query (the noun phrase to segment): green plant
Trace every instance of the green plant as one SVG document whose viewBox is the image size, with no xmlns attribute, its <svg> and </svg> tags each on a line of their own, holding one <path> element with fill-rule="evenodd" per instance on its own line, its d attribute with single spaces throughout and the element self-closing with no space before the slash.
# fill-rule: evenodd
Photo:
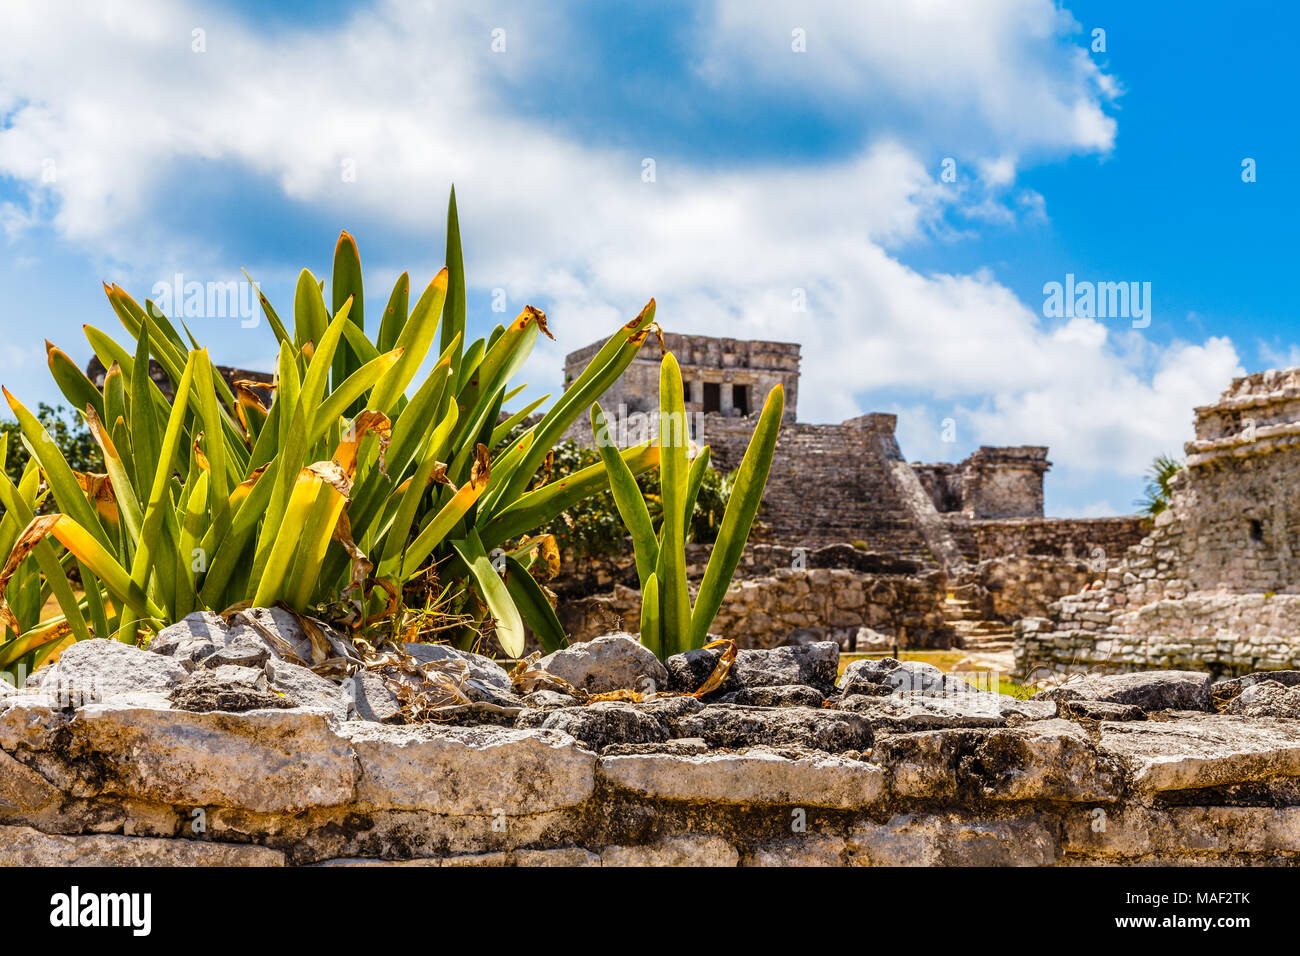
<svg viewBox="0 0 1300 956">
<path fill-rule="evenodd" d="M 38 405 L 36 416 L 43 424 L 73 469 L 83 473 L 102 473 L 104 467 L 102 455 L 84 422 L 64 406 L 53 407 L 43 402 Z M 4 469 L 12 482 L 19 482 L 31 457 L 23 444 L 21 428 L 15 420 L 0 421 L 0 429 L 6 449 Z M 48 342 L 47 352 L 54 349 Z"/>
<path fill-rule="evenodd" d="M 1133 502 L 1140 513 L 1152 518 L 1167 509 L 1172 493 L 1171 484 L 1174 477 L 1184 466 L 1183 462 L 1168 455 L 1160 455 L 1153 462 L 1146 475 L 1146 483 L 1143 496 Z"/>
<path fill-rule="evenodd" d="M 693 607 L 687 584 L 685 547 L 687 528 L 709 463 L 709 447 L 702 447 L 692 461 L 688 454 L 690 439 L 679 366 L 671 352 L 662 357 L 660 376 L 659 445 L 661 523 L 656 533 L 646 501 L 610 436 L 599 403 L 592 404 L 591 421 L 596 444 L 608 469 L 610 487 L 619 512 L 632 537 L 642 595 L 641 642 L 661 658 L 703 646 L 741 556 L 762 497 L 779 432 L 784 406 L 784 391 L 779 384 L 769 393 L 734 482 Z"/>
<path fill-rule="evenodd" d="M 554 536 L 560 548 L 580 557 L 622 554 L 627 546 L 627 532 L 610 491 L 604 490 L 574 505 L 540 530 Z M 724 474 L 709 466 L 705 471 L 689 524 L 688 541 L 706 543 L 714 542 L 734 481 L 734 472 Z M 555 446 L 551 465 L 551 480 L 561 479 L 603 461 L 598 450 L 581 446 L 571 438 Z M 660 517 L 657 474 L 652 470 L 636 476 L 637 485 L 647 503 L 653 525 L 658 528 Z"/>
<path fill-rule="evenodd" d="M 260 303 L 279 344 L 274 397 L 268 408 L 247 386 L 229 387 L 186 328 L 184 338 L 150 300 L 142 308 L 118 286 L 104 286 L 111 305 L 135 343 L 130 351 L 90 325 L 85 334 L 108 374 L 97 389 L 61 351 L 50 349 L 51 370 L 65 395 L 76 405 L 104 456 L 105 476 L 77 474 L 43 423 L 5 390 L 33 460 L 19 482 L 0 483 L 6 513 L 0 535 L 9 559 L 0 575 L 1 669 L 65 637 L 114 636 L 128 641 L 197 610 L 279 602 L 297 611 L 321 609 L 352 628 L 393 618 L 406 582 L 431 571 L 444 583 L 459 582 L 472 621 L 487 622 L 507 655 L 522 653 L 525 620 L 548 650 L 566 643 L 556 615 L 529 571 L 538 542 L 517 540 L 608 484 L 604 461 L 560 481 L 529 487 L 558 436 L 631 364 L 654 320 L 654 301 L 612 337 L 547 413 L 512 442 L 506 436 L 547 397 L 507 415 L 501 409 L 523 389 L 507 387 L 547 325 L 544 314 L 528 305 L 515 321 L 462 348 L 466 328 L 465 283 L 454 192 L 448 214 L 447 263 L 409 309 L 409 278 L 403 273 L 392 290 L 373 341 L 364 332 L 364 297 L 358 249 L 347 232 L 336 243 L 329 308 L 322 283 L 305 269 L 298 278 L 291 332 L 263 295 Z M 617 456 L 625 473 L 641 473 L 658 463 L 658 449 L 647 442 Z M 31 606 L 43 592 L 55 596 L 62 614 L 43 623 L 32 619 Z M 158 361 L 175 388 L 171 404 L 148 374 L 150 357 Z M 58 512 L 37 515 L 39 476 L 44 475 Z M 75 596 L 61 571 L 72 560 L 79 566 L 85 596 Z M 438 358 L 422 383 L 415 380 L 440 331 Z M 464 641 L 479 636 L 473 627 L 458 635 Z"/>
</svg>

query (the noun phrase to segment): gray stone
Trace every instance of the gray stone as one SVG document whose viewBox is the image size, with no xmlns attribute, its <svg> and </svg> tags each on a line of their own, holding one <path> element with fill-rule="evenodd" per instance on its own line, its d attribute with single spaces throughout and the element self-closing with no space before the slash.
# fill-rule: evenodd
<svg viewBox="0 0 1300 956">
<path fill-rule="evenodd" d="M 870 748 L 873 739 L 870 721 L 859 715 L 831 710 L 796 707 L 782 708 L 756 708 L 725 704 L 708 705 L 697 714 L 678 718 L 673 723 L 675 735 L 702 738 L 712 747 L 738 748 L 762 745 L 773 746 L 796 745 L 829 752 L 858 751 Z"/>
<path fill-rule="evenodd" d="M 572 695 L 546 690 L 541 690 L 528 694 L 522 698 L 524 706 L 534 709 L 546 710 L 574 706 L 579 703 L 578 699 Z"/>
<path fill-rule="evenodd" d="M 877 766 L 844 757 L 820 754 L 794 760 L 757 747 L 742 754 L 711 754 L 684 756 L 663 754 L 617 755 L 601 756 L 599 774 L 612 785 L 649 797 L 681 801 L 755 805 L 771 804 L 849 809 L 866 807 L 881 799 L 886 789 L 887 772 Z"/>
<path fill-rule="evenodd" d="M 448 815 L 526 815 L 575 806 L 591 797 L 594 787 L 595 755 L 565 733 L 551 730 L 484 727 L 392 726 L 352 720 L 340 726 L 340 732 L 351 745 L 362 773 L 357 785 L 356 807 L 360 811 L 371 809 L 425 810 Z"/>
<path fill-rule="evenodd" d="M 461 690 L 473 701 L 490 704 L 500 707 L 513 708 L 523 708 L 524 704 L 522 698 L 515 694 L 505 691 L 494 685 L 475 678 L 467 679 L 461 686 Z"/>
<path fill-rule="evenodd" d="M 1062 853 L 1058 841 L 1041 819 L 1032 817 L 985 821 L 965 820 L 954 814 L 916 815 L 899 813 L 884 824 L 872 824 L 856 828 L 847 839 L 847 855 L 851 865 L 892 866 L 1041 866 L 1055 863 Z"/>
<path fill-rule="evenodd" d="M 965 727 L 998 727 L 1006 725 L 1009 719 L 1040 720 L 1054 718 L 1057 712 L 1057 705 L 1050 701 L 1023 701 L 1006 695 L 983 693 L 963 693 L 940 695 L 922 692 L 899 692 L 886 697 L 859 695 L 847 697 L 838 704 L 839 709 L 863 715 L 868 718 L 875 730 L 896 732 Z"/>
<path fill-rule="evenodd" d="M 1271 681 L 1265 681 L 1246 686 L 1227 706 L 1226 712 L 1247 717 L 1267 717 L 1293 719 L 1300 718 L 1300 688 L 1287 686 Z"/>
<path fill-rule="evenodd" d="M 1222 715 L 1205 715 L 1174 720 L 1100 724 L 1101 750 L 1124 763 L 1133 786 L 1144 791 L 1188 790 L 1300 776 L 1300 723 Z"/>
<path fill-rule="evenodd" d="M 396 694 L 390 690 L 380 675 L 363 669 L 349 678 L 350 683 L 345 682 L 345 690 L 350 690 L 355 714 L 359 719 L 383 723 L 390 722 L 399 722 L 402 718 L 402 710 Z"/>
<path fill-rule="evenodd" d="M 190 867 L 195 866 L 244 867 L 284 866 L 284 853 L 259 846 L 225 844 L 208 841 L 169 839 L 102 834 L 82 835 L 49 834 L 24 826 L 0 826 L 0 866 L 41 866 L 46 867 L 91 866 L 137 867 L 146 866 Z"/>
<path fill-rule="evenodd" d="M 304 667 L 278 658 L 272 658 L 266 664 L 271 690 L 285 696 L 297 707 L 327 713 L 338 720 L 346 719 L 352 711 L 352 700 L 344 688 Z"/>
<path fill-rule="evenodd" d="M 73 644 L 63 651 L 58 661 L 46 668 L 40 687 L 43 692 L 59 698 L 71 706 L 133 692 L 167 692 L 187 679 L 188 671 L 176 661 L 118 641 L 96 638 Z"/>
<path fill-rule="evenodd" d="M 846 667 L 837 684 L 847 694 L 859 692 L 848 689 L 855 684 L 866 684 L 885 685 L 885 676 L 901 666 L 901 662 L 893 658 L 886 658 L 878 660 L 866 658 L 852 661 Z"/>
<path fill-rule="evenodd" d="M 738 865 L 739 855 L 735 847 L 720 837 L 712 836 L 691 836 L 687 837 L 672 837 L 653 844 L 634 846 L 615 846 L 603 848 L 600 855 L 602 866 L 662 867 L 734 867 Z"/>
<path fill-rule="evenodd" d="M 247 668 L 261 668 L 271 656 L 269 648 L 263 643 L 250 640 L 244 637 L 235 637 L 223 646 L 217 648 L 209 655 L 201 659 L 198 666 L 203 669 L 214 669 L 225 666 L 237 666 Z"/>
<path fill-rule="evenodd" d="M 338 806 L 351 801 L 354 791 L 355 761 L 346 743 L 331 730 L 325 716 L 293 709 L 198 713 L 169 709 L 165 699 L 154 695 L 123 695 L 84 707 L 70 717 L 36 707 L 11 705 L 0 712 L 0 745 L 12 751 L 22 747 L 33 755 L 28 764 L 53 784 L 77 797 L 118 796 L 183 807 L 223 806 L 264 813 L 289 813 L 314 807 Z"/>
<path fill-rule="evenodd" d="M 204 611 L 191 613 L 181 620 L 159 631 L 148 643 L 148 651 L 172 658 L 189 669 L 193 669 L 198 663 L 232 640 L 231 629 L 217 614 Z M 244 629 L 236 628 L 237 634 Z"/>
<path fill-rule="evenodd" d="M 834 688 L 838 673 L 839 645 L 833 642 L 822 642 L 761 650 L 740 650 L 720 691 L 728 693 L 745 688 L 799 684 L 811 686 L 827 694 Z M 689 692 L 696 691 L 713 672 L 722 653 L 715 649 L 699 649 L 670 657 L 666 663 L 672 680 L 672 689 Z"/>
<path fill-rule="evenodd" d="M 19 808 L 27 810 L 36 809 L 53 801 L 59 797 L 59 791 L 51 783 L 38 773 L 21 763 L 4 751 L 0 751 L 0 808 Z"/>
<path fill-rule="evenodd" d="M 747 687 L 719 697 L 719 703 L 732 703 L 750 706 L 793 706 L 820 707 L 825 699 L 823 693 L 808 685 L 795 684 L 786 685 Z"/>
<path fill-rule="evenodd" d="M 462 665 L 465 678 L 478 680 L 500 691 L 509 693 L 513 691 L 513 684 L 507 671 L 489 657 L 440 644 L 409 643 L 402 645 L 403 649 L 418 661 L 424 663 L 438 662 L 453 665 Z"/>
<path fill-rule="evenodd" d="M 1106 701 L 1078 700 L 1059 700 L 1057 703 L 1061 717 L 1078 720 L 1113 721 L 1146 720 L 1146 712 L 1136 705 L 1114 703 Z"/>
<path fill-rule="evenodd" d="M 1171 709 L 1204 711 L 1211 709 L 1210 674 L 1196 671 L 1141 671 L 1132 673 L 1077 677 L 1061 685 L 1035 694 L 1035 700 L 1096 700 L 1137 706 L 1146 711 Z"/>
<path fill-rule="evenodd" d="M 577 688 L 595 694 L 625 689 L 646 692 L 666 689 L 669 680 L 668 673 L 654 654 L 630 634 L 615 634 L 577 643 L 546 656 L 539 661 L 539 666 Z"/>
<path fill-rule="evenodd" d="M 293 701 L 271 691 L 265 674 L 262 670 L 232 665 L 224 665 L 211 670 L 197 670 L 184 682 L 172 690 L 169 698 L 177 709 L 198 712 L 224 711 L 235 712 L 259 709 L 293 707 Z"/>
<path fill-rule="evenodd" d="M 542 728 L 562 731 L 596 751 L 611 745 L 660 743 L 668 740 L 670 736 L 667 721 L 625 703 L 613 702 L 597 702 L 585 707 L 572 707 L 549 711 L 525 710 L 519 717 L 515 725 L 520 728 Z"/>
<path fill-rule="evenodd" d="M 1216 703 L 1222 704 L 1236 697 L 1249 687 L 1268 681 L 1290 688 L 1300 686 L 1300 669 L 1256 672 L 1217 682 L 1211 685 L 1211 695 Z"/>
</svg>

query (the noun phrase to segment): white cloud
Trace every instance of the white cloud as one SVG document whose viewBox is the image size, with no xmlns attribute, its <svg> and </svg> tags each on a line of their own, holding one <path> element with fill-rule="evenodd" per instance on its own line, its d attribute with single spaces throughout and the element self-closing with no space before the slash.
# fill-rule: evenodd
<svg viewBox="0 0 1300 956">
<path fill-rule="evenodd" d="M 0 129 L 0 173 L 57 197 L 52 223 L 63 236 L 154 278 L 210 266 L 207 239 L 194 231 L 164 231 L 149 219 L 161 177 L 179 160 L 221 163 L 270 180 L 288 197 L 418 234 L 439 233 L 448 182 L 456 181 L 472 285 L 506 288 L 513 310 L 529 299 L 547 303 L 561 344 L 540 347 L 526 371 L 534 382 L 558 384 L 561 354 L 606 334 L 654 295 L 668 329 L 802 342 L 801 419 L 833 422 L 867 410 L 881 395 L 907 395 L 900 436 L 930 450 L 920 431 L 953 408 L 977 443 L 1047 443 L 1065 468 L 1137 471 L 1186 429 L 1192 403 L 1210 400 L 1240 365 L 1226 338 L 1165 348 L 1085 319 L 1052 328 L 989 273 L 922 275 L 890 254 L 898 244 L 925 239 L 947 205 L 967 201 L 960 191 L 946 192 L 914 149 L 883 131 L 851 158 L 823 163 L 723 170 L 697 168 L 671 155 L 657 155 L 657 182 L 641 182 L 641 153 L 576 143 L 542 122 L 517 117 L 491 93 L 500 70 L 520 77 L 544 66 L 564 28 L 529 4 L 478 12 L 471 5 L 387 2 L 337 27 L 269 37 L 179 3 L 85 3 L 58 24 L 37 5 L 17 5 L 0 35 L 0 102 L 10 110 Z M 811 6 L 801 21 L 810 29 L 808 65 L 823 82 L 851 92 L 865 85 L 937 118 L 972 113 L 960 130 L 973 155 L 983 155 L 985 186 L 1009 188 L 1022 155 L 1036 150 L 1107 151 L 1115 125 L 1101 110 L 1104 87 L 1089 59 L 1059 55 L 1072 22 L 1045 0 L 954 3 Z M 745 52 L 790 36 L 777 4 L 721 1 L 706 63 L 717 83 Z M 505 21 L 513 52 L 496 57 L 488 51 L 490 28 Z M 1016 201 L 1041 216 L 1043 197 L 1028 190 Z M 40 187 L 42 161 L 57 162 L 57 182 Z M 206 53 L 190 51 L 195 23 L 206 29 Z M 805 290 L 808 312 L 792 310 L 793 290 Z M 356 182 L 341 181 L 343 161 L 354 163 Z"/>
</svg>

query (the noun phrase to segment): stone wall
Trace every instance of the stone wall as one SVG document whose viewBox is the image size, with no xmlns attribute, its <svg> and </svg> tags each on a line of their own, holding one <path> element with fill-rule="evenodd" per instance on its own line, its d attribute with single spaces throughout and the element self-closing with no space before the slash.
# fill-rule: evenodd
<svg viewBox="0 0 1300 956">
<path fill-rule="evenodd" d="M 1145 706 L 1071 699 L 1023 701 L 978 692 L 949 697 L 908 693 L 857 699 L 871 706 L 860 713 L 809 707 L 740 707 L 679 697 L 641 704 L 608 703 L 559 709 L 563 724 L 590 741 L 611 728 L 659 727 L 658 743 L 588 742 L 554 727 L 397 725 L 338 718 L 306 708 L 201 712 L 177 710 L 160 694 L 136 690 L 68 709 L 41 693 L 0 692 L 0 865 L 591 866 L 1291 864 L 1300 863 L 1300 721 L 1159 709 L 1148 688 L 1134 688 Z M 1164 686 L 1194 689 L 1205 711 L 1207 691 L 1174 674 Z M 1081 718 L 1090 707 L 1115 719 Z"/>
<path fill-rule="evenodd" d="M 1049 609 L 1049 618 L 1024 623 L 1015 650 L 1018 670 L 1040 665 L 1055 670 L 1127 670 L 1176 664 L 1222 671 L 1295 666 L 1300 648 L 1295 601 L 1300 598 L 1300 568 L 1290 542 L 1300 533 L 1300 509 L 1293 504 L 1300 474 L 1300 369 L 1259 373 L 1235 380 L 1216 405 L 1196 409 L 1196 438 L 1185 446 L 1187 466 L 1175 476 L 1168 508 L 1156 517 L 1147 535 L 1107 566 L 1107 571 L 1090 590 L 1063 598 Z"/>
<path fill-rule="evenodd" d="M 969 518 L 1043 517 L 1043 478 L 1051 463 L 1046 460 L 1047 448 L 1043 446 L 982 446 L 960 463 L 914 464 L 918 476 L 939 512 L 958 512 Z"/>
<path fill-rule="evenodd" d="M 896 640 L 900 647 L 949 647 L 952 635 L 945 626 L 943 606 L 948 582 L 943 571 L 932 570 L 923 574 L 874 574 L 846 568 L 806 568 L 777 567 L 770 575 L 749 577 L 732 584 L 711 630 L 715 634 L 735 640 L 741 648 L 771 648 L 798 634 L 800 638 L 833 640 L 848 649 L 857 645 L 862 627 Z M 613 629 L 637 630 L 640 617 L 640 593 L 635 588 L 617 584 L 610 593 L 560 602 L 560 620 L 573 640 L 585 640 Z"/>
<path fill-rule="evenodd" d="M 715 412 L 724 417 L 741 417 L 757 413 L 771 388 L 780 383 L 785 389 L 784 420 L 793 423 L 797 416 L 800 345 L 789 343 L 664 333 L 664 346 L 677 360 L 682 373 L 687 413 Z M 646 413 L 658 408 L 661 349 L 656 336 L 649 335 L 640 352 L 617 382 L 598 399 L 608 414 L 617 414 L 621 408 L 634 413 Z M 565 388 L 579 376 L 604 343 L 599 341 L 565 356 Z"/>
<path fill-rule="evenodd" d="M 1013 555 L 1037 555 L 1086 561 L 1101 572 L 1108 562 L 1119 559 L 1129 547 L 1138 543 L 1150 528 L 1141 516 L 1079 519 L 1045 518 L 1025 519 L 1021 518 L 972 520 L 959 515 L 945 515 L 949 529 L 968 560 L 978 562 Z"/>
<path fill-rule="evenodd" d="M 1051 605 L 1064 596 L 1080 591 L 1092 582 L 1095 576 L 1087 562 L 1049 556 L 1011 555 L 982 562 L 974 568 L 971 578 L 983 588 L 984 608 L 990 616 L 1010 622 L 1029 617 L 1041 617 L 1047 614 Z"/>
</svg>

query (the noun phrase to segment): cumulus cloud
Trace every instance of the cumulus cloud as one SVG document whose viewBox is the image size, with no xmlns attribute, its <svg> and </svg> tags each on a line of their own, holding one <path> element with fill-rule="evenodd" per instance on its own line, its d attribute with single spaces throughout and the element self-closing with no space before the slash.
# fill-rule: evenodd
<svg viewBox="0 0 1300 956">
<path fill-rule="evenodd" d="M 266 35 L 185 2 L 67 4 L 63 23 L 35 4 L 14 7 L 0 39 L 0 173 L 29 189 L 27 207 L 4 207 L 16 231 L 31 217 L 50 220 L 63 237 L 151 277 L 210 264 L 213 238 L 172 218 L 164 228 L 151 216 L 188 162 L 242 172 L 304 207 L 320 204 L 381 231 L 421 237 L 439 233 L 448 182 L 457 182 L 472 285 L 505 290 L 513 310 L 530 300 L 547 306 L 562 343 L 540 347 L 526 370 L 529 381 L 557 385 L 562 354 L 609 332 L 654 294 L 667 329 L 803 343 L 802 419 L 831 422 L 879 407 L 903 409 L 899 435 L 918 457 L 943 457 L 930 432 L 950 409 L 975 443 L 1050 443 L 1059 466 L 1136 472 L 1186 430 L 1192 404 L 1209 400 L 1240 365 L 1228 339 L 1157 346 L 1091 320 L 1049 324 L 990 273 L 923 274 L 899 261 L 897 248 L 931 238 L 947 209 L 988 199 L 940 186 L 909 129 L 880 129 L 853 155 L 828 161 L 718 169 L 658 156 L 654 182 L 643 182 L 641 154 L 577 142 L 539 120 L 515 114 L 499 94 L 502 70 L 517 79 L 543 67 L 566 29 L 559 20 L 523 3 L 493 6 L 387 0 L 332 26 Z M 797 20 L 777 2 L 720 0 L 699 61 L 714 83 L 750 81 L 738 62 L 751 62 L 772 82 L 786 82 L 782 70 L 809 70 L 799 81 L 854 95 L 864 90 L 944 122 L 954 116 L 988 190 L 1011 191 L 1023 156 L 1039 151 L 1108 151 L 1116 128 L 1102 109 L 1109 87 L 1086 56 L 1062 55 L 1075 24 L 1046 0 L 967 3 L 801 5 Z M 796 64 L 788 50 L 790 23 L 809 29 L 809 58 Z M 1043 216 L 1043 196 L 1020 190 L 1015 202 L 1027 215 Z M 490 32 L 506 23 L 511 54 L 490 53 Z M 756 61 L 769 44 L 783 44 L 780 67 Z M 382 275 L 422 264 L 366 261 Z M 204 30 L 205 53 L 192 51 L 195 28 Z"/>
</svg>

